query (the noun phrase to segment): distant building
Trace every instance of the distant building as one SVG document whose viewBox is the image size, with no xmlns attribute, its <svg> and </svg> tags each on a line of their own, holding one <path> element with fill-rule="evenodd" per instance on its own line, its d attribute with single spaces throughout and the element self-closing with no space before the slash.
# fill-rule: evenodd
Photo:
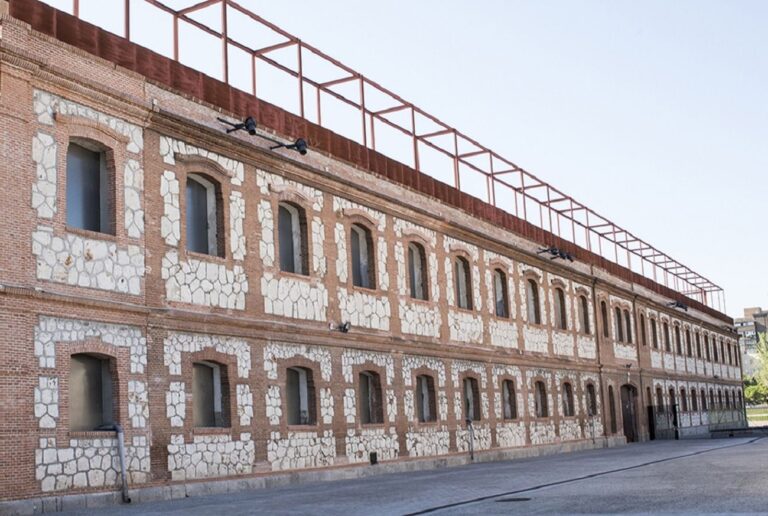
<svg viewBox="0 0 768 516">
<path fill-rule="evenodd" d="M 735 318 L 735 325 L 739 335 L 739 341 L 742 352 L 743 362 L 743 371 L 744 375 L 749 376 L 753 375 L 757 367 L 757 345 L 760 333 L 765 333 L 768 329 L 768 310 L 764 310 L 759 307 L 744 308 L 744 318 Z"/>
</svg>

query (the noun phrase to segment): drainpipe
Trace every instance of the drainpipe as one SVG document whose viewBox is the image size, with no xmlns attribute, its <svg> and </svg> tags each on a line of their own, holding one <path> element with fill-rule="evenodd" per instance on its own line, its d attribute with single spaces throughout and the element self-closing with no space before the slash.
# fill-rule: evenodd
<svg viewBox="0 0 768 516">
<path fill-rule="evenodd" d="M 121 476 L 122 480 L 121 493 L 123 503 L 131 503 L 131 499 L 128 494 L 128 483 L 126 471 L 124 432 L 122 427 L 118 422 L 108 424 L 97 427 L 97 430 L 110 431 L 115 431 L 117 435 L 119 457 L 120 459 Z"/>
<path fill-rule="evenodd" d="M 470 456 L 470 461 L 474 461 L 474 431 L 472 421 L 471 419 L 467 418 L 465 421 L 467 425 L 468 435 L 468 444 Z"/>
<path fill-rule="evenodd" d="M 595 315 L 595 335 L 596 353 L 598 369 L 598 378 L 599 382 L 600 396 L 603 402 L 602 405 L 603 413 L 605 410 L 605 396 L 603 384 L 603 367 L 601 361 L 600 346 L 600 342 L 603 337 L 603 330 L 598 323 L 598 320 L 605 324 L 605 321 L 601 321 L 601 315 L 597 301 L 596 292 L 596 287 L 597 279 L 594 274 L 594 266 L 589 266 L 592 273 L 591 289 L 593 304 L 593 312 Z M 603 423 L 603 434 L 607 441 L 608 433 L 608 425 Z"/>
</svg>

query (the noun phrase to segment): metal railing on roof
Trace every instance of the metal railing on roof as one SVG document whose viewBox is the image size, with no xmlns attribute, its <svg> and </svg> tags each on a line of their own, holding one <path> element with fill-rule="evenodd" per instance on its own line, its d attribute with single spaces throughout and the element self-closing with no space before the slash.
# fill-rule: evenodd
<svg viewBox="0 0 768 516">
<path fill-rule="evenodd" d="M 263 98 L 262 79 L 275 71 L 295 82 L 295 98 L 267 100 L 310 121 L 335 131 L 498 207 L 522 219 L 719 311 L 725 312 L 724 289 L 685 265 L 494 151 L 337 60 L 264 19 L 234 0 L 112 0 L 122 3 L 123 28 L 121 36 L 157 51 L 132 32 L 132 10 L 151 8 L 171 19 L 172 44 L 168 57 L 221 79 L 225 83 Z M 186 41 L 205 37 L 217 39 L 221 47 L 219 72 L 211 71 L 209 62 L 204 65 L 180 57 Z M 94 15 L 83 12 L 80 0 L 71 0 L 71 14 L 109 30 Z M 339 125 L 339 107 L 354 110 L 359 121 Z M 242 77 L 244 57 L 248 59 L 250 85 Z M 268 36 L 264 43 L 254 45 L 252 34 Z M 42 0 L 61 8 L 62 0 Z M 232 61 L 237 58 L 237 74 L 232 74 Z M 119 14 L 111 10 L 109 14 L 113 21 Z M 402 139 L 394 145 L 385 145 L 394 141 L 398 135 Z"/>
</svg>

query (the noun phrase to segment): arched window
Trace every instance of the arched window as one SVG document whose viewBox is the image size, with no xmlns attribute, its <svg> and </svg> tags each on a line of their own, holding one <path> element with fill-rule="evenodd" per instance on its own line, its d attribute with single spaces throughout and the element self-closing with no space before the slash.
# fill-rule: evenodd
<svg viewBox="0 0 768 516">
<path fill-rule="evenodd" d="M 287 369 L 286 396 L 287 421 L 289 425 L 312 425 L 316 424 L 316 405 L 315 390 L 312 371 L 309 369 L 301 367 L 291 367 Z"/>
<path fill-rule="evenodd" d="M 743 408 L 743 397 L 742 392 L 739 388 L 738 393 L 738 407 L 739 409 Z"/>
<path fill-rule="evenodd" d="M 680 327 L 677 325 L 674 326 L 674 331 L 676 348 L 676 352 L 679 356 L 683 354 L 681 339 L 680 331 Z"/>
<path fill-rule="evenodd" d="M 663 338 L 664 340 L 665 350 L 667 353 L 671 353 L 671 347 L 669 329 L 668 323 L 665 321 L 662 326 L 663 330 Z"/>
<path fill-rule="evenodd" d="M 420 422 L 431 422 L 436 421 L 436 410 L 434 380 L 432 376 L 428 375 L 419 375 L 416 379 L 416 399 L 417 417 Z"/>
<path fill-rule="evenodd" d="M 586 295 L 579 295 L 578 314 L 580 326 L 580 331 L 587 335 L 591 334 L 589 316 L 588 301 Z"/>
<path fill-rule="evenodd" d="M 480 395 L 477 379 L 473 378 L 464 378 L 463 383 L 463 390 L 464 412 L 465 420 L 476 421 L 481 420 Z"/>
<path fill-rule="evenodd" d="M 562 398 L 563 410 L 563 415 L 566 417 L 571 417 L 575 416 L 574 401 L 572 385 L 568 382 L 563 383 L 563 394 Z"/>
<path fill-rule="evenodd" d="M 510 380 L 504 380 L 502 383 L 502 392 L 503 418 L 509 420 L 517 418 L 516 400 L 516 396 L 514 382 Z"/>
<path fill-rule="evenodd" d="M 100 426 L 114 422 L 116 414 L 114 410 L 113 395 L 113 383 L 111 367 L 111 363 L 109 359 L 87 354 L 75 354 L 70 356 L 69 390 L 69 430 L 74 431 L 90 431 L 95 430 Z"/>
<path fill-rule="evenodd" d="M 420 243 L 414 242 L 408 242 L 408 269 L 410 289 L 410 296 L 415 299 L 425 300 L 429 299 L 427 277 L 428 279 L 426 253 L 424 248 Z"/>
<path fill-rule="evenodd" d="M 629 310 L 624 310 L 624 317 L 626 329 L 626 339 L 628 343 L 633 343 L 632 331 L 631 318 Z"/>
<path fill-rule="evenodd" d="M 709 340 L 709 336 L 705 334 L 704 339 L 704 346 L 705 350 L 706 358 L 707 361 L 711 361 L 711 356 Z"/>
<path fill-rule="evenodd" d="M 372 371 L 364 371 L 359 374 L 358 381 L 359 385 L 360 413 L 360 418 L 361 424 L 378 424 L 383 423 L 383 409 L 381 383 L 379 374 Z"/>
<path fill-rule="evenodd" d="M 688 358 L 693 356 L 691 337 L 690 330 L 686 329 L 685 333 L 686 341 L 686 350 Z"/>
<path fill-rule="evenodd" d="M 509 318 L 509 308 L 507 282 L 507 276 L 502 270 L 498 268 L 494 270 L 493 277 L 493 287 L 495 307 L 495 313 L 496 317 Z"/>
<path fill-rule="evenodd" d="M 541 418 L 548 417 L 548 402 L 547 398 L 546 387 L 543 381 L 536 381 L 535 384 L 534 398 L 535 406 L 535 414 L 537 418 Z"/>
<path fill-rule="evenodd" d="M 621 311 L 619 307 L 615 307 L 614 312 L 614 336 L 617 341 L 623 342 L 624 340 L 623 328 L 622 315 Z"/>
<path fill-rule="evenodd" d="M 698 411 L 698 402 L 696 390 L 692 389 L 691 392 L 691 407 L 693 411 Z"/>
<path fill-rule="evenodd" d="M 719 362 L 718 349 L 717 344 L 716 337 L 713 336 L 712 341 L 713 361 L 715 363 Z"/>
<path fill-rule="evenodd" d="M 193 363 L 192 391 L 194 427 L 229 427 L 229 410 L 226 367 L 216 363 L 207 361 Z"/>
<path fill-rule="evenodd" d="M 681 388 L 680 393 L 682 411 L 687 413 L 688 409 L 688 403 L 686 394 L 687 394 L 686 390 L 683 388 Z"/>
<path fill-rule="evenodd" d="M 588 416 L 593 416 L 597 415 L 597 400 L 595 387 L 591 382 L 587 386 L 587 408 Z"/>
<path fill-rule="evenodd" d="M 731 407 L 730 398 L 730 394 L 728 390 L 726 390 L 725 393 L 725 405 L 726 409 L 730 409 Z"/>
<path fill-rule="evenodd" d="M 528 279 L 526 283 L 527 313 L 528 322 L 532 324 L 541 324 L 539 291 L 537 282 L 533 279 Z"/>
<path fill-rule="evenodd" d="M 659 347 L 657 325 L 656 319 L 652 318 L 650 320 L 651 326 L 652 340 L 652 344 L 654 348 L 655 349 L 659 349 Z"/>
<path fill-rule="evenodd" d="M 217 256 L 223 256 L 224 252 L 223 239 L 223 216 L 221 202 L 221 194 L 219 184 L 209 177 L 198 174 L 188 174 L 186 182 L 186 227 L 187 249 L 193 252 Z"/>
<path fill-rule="evenodd" d="M 673 388 L 670 388 L 668 392 L 669 396 L 669 400 L 670 408 L 674 409 L 677 404 L 676 396 L 675 392 Z"/>
<path fill-rule="evenodd" d="M 567 330 L 567 320 L 565 296 L 563 289 L 556 286 L 554 294 L 554 307 L 556 327 L 561 330 Z"/>
<path fill-rule="evenodd" d="M 610 425 L 611 433 L 614 434 L 617 432 L 617 425 L 616 412 L 614 391 L 612 386 L 609 386 L 608 390 L 609 394 L 609 399 Z"/>
<path fill-rule="evenodd" d="M 721 363 L 725 363 L 726 358 L 725 357 L 724 342 L 721 338 L 720 343 L 720 357 Z"/>
<path fill-rule="evenodd" d="M 715 400 L 715 396 L 714 391 L 711 387 L 709 392 L 710 396 L 710 408 L 715 409 L 717 409 Z"/>
<path fill-rule="evenodd" d="M 708 410 L 707 403 L 706 393 L 705 389 L 702 388 L 700 392 L 701 402 L 703 412 Z"/>
<path fill-rule="evenodd" d="M 697 358 L 700 359 L 702 358 L 701 336 L 699 332 L 696 332 L 695 335 L 696 346 Z"/>
<path fill-rule="evenodd" d="M 664 406 L 663 392 L 661 387 L 657 387 L 656 390 L 656 405 L 659 410 L 663 410 Z"/>
<path fill-rule="evenodd" d="M 278 206 L 278 245 L 281 271 L 304 275 L 308 275 L 308 254 L 306 214 L 303 208 L 294 204 L 282 201 Z"/>
<path fill-rule="evenodd" d="M 350 236 L 351 264 L 353 285 L 362 288 L 374 289 L 376 284 L 375 279 L 375 255 L 373 245 L 373 239 L 370 229 L 363 225 L 358 223 L 351 224 Z"/>
<path fill-rule="evenodd" d="M 603 329 L 603 335 L 605 338 L 609 338 L 609 329 L 610 327 L 606 302 L 602 300 L 600 304 L 601 308 L 601 317 Z"/>
<path fill-rule="evenodd" d="M 66 183 L 66 218 L 68 226 L 103 233 L 114 234 L 114 180 L 108 166 L 107 154 L 98 143 L 87 141 L 78 141 L 78 143 L 71 142 L 68 147 L 67 154 Z"/>
<path fill-rule="evenodd" d="M 733 361 L 732 348 L 730 344 L 729 343 L 726 347 L 727 349 L 728 363 L 729 365 L 733 365 Z"/>
<path fill-rule="evenodd" d="M 640 335 L 641 341 L 643 346 L 647 346 L 646 326 L 644 314 L 640 314 Z"/>
<path fill-rule="evenodd" d="M 470 310 L 473 308 L 472 303 L 472 286 L 470 266 L 467 259 L 461 256 L 456 256 L 454 260 L 455 289 L 456 301 L 456 305 L 460 308 Z"/>
</svg>

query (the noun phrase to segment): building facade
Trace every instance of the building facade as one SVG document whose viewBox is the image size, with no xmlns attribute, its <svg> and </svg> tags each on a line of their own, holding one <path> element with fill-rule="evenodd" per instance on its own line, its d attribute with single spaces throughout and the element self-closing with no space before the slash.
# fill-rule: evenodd
<svg viewBox="0 0 768 516">
<path fill-rule="evenodd" d="M 752 307 L 743 309 L 744 317 L 734 319 L 736 329 L 739 337 L 739 345 L 742 353 L 743 373 L 746 376 L 753 376 L 756 370 L 759 365 L 757 353 L 757 346 L 760 334 L 768 332 L 768 312 L 759 307 Z"/>
<path fill-rule="evenodd" d="M 2 129 L 0 210 L 0 349 L 5 359 L 0 367 L 0 500 L 63 500 L 62 496 L 113 492 L 121 482 L 116 433 L 103 428 L 117 421 L 125 431 L 127 477 L 131 490 L 164 487 L 172 494 L 192 481 L 245 480 L 321 468 L 337 471 L 458 456 L 514 456 L 515 451 L 567 450 L 645 440 L 674 426 L 683 435 L 743 424 L 740 354 L 731 318 L 689 300 L 684 311 L 669 304 L 684 299 L 657 285 L 635 281 L 631 271 L 603 265 L 584 250 L 573 249 L 573 263 L 538 253 L 548 235 L 515 232 L 478 209 L 379 174 L 351 159 L 345 138 L 307 126 L 311 148 L 307 155 L 270 149 L 244 131 L 225 136 L 216 117 L 244 118 L 193 96 L 178 67 L 174 87 L 140 74 L 140 66 L 171 66 L 165 57 L 140 58 L 131 44 L 33 0 L 0 1 L 0 125 Z M 324 141 L 329 152 L 311 150 Z"/>
</svg>

